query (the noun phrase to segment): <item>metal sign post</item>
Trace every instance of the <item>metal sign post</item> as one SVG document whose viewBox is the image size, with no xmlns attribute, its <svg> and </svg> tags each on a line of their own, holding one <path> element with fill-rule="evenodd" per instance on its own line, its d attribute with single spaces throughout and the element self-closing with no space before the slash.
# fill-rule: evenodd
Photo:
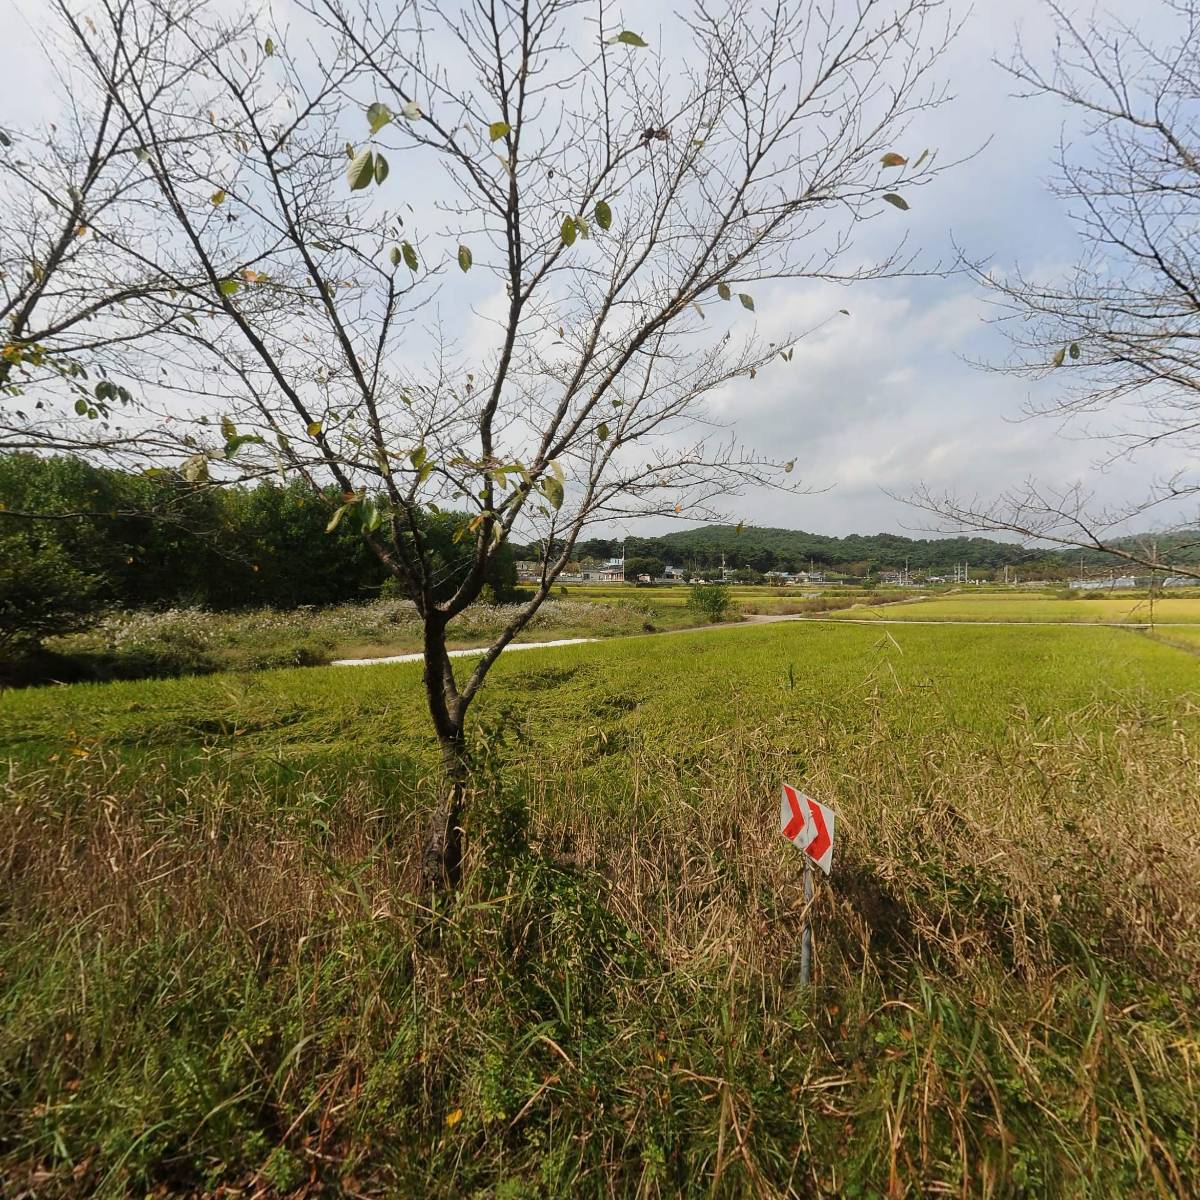
<svg viewBox="0 0 1200 1200">
<path fill-rule="evenodd" d="M 801 939 L 800 984 L 806 987 L 810 984 L 812 944 L 811 911 L 814 889 L 811 861 L 806 855 L 804 867 L 804 893 L 805 905 Z"/>
</svg>

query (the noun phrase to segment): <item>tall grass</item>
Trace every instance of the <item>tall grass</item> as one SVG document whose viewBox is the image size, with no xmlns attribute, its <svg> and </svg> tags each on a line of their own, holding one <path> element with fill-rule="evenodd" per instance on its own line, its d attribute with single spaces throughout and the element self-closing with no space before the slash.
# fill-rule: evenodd
<svg viewBox="0 0 1200 1200">
<path fill-rule="evenodd" d="M 904 630 L 891 642 L 866 629 L 786 626 L 563 651 L 505 666 L 475 732 L 481 771 L 462 895 L 434 906 L 411 887 L 414 831 L 433 796 L 429 752 L 403 718 L 418 672 L 399 667 L 85 688 L 12 697 L 5 728 L 13 751 L 0 832 L 0 1179 L 43 1195 L 146 1195 L 234 1187 L 267 1195 L 321 1189 L 356 1196 L 1180 1196 L 1194 1194 L 1200 1177 L 1200 1036 L 1195 989 L 1200 982 L 1200 760 L 1196 710 L 1184 692 L 1195 660 L 1121 631 Z M 801 870 L 772 820 L 782 777 L 835 804 L 840 824 L 833 879 L 815 900 L 816 974 L 811 989 L 798 984 Z"/>
</svg>

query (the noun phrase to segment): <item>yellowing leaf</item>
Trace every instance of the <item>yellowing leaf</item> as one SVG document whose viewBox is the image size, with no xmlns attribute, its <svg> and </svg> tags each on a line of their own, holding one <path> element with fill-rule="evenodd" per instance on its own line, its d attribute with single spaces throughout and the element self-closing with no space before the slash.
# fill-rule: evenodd
<svg viewBox="0 0 1200 1200">
<path fill-rule="evenodd" d="M 894 152 L 887 152 L 881 159 L 881 165 L 885 167 L 898 167 L 906 165 L 908 160 L 903 156 Z"/>
<path fill-rule="evenodd" d="M 271 37 L 267 37 L 264 44 L 264 50 L 267 56 L 273 56 L 275 52 L 275 45 Z"/>
<path fill-rule="evenodd" d="M 374 177 L 375 171 L 374 156 L 371 149 L 367 148 L 355 155 L 349 164 L 347 170 L 347 178 L 351 190 L 360 190 L 368 186 Z"/>
<path fill-rule="evenodd" d="M 445 1120 L 446 1127 L 452 1128 L 458 1124 L 461 1120 L 463 1115 L 463 1110 L 460 1108 L 456 1108 L 446 1115 Z"/>
<path fill-rule="evenodd" d="M 366 113 L 371 133 L 376 133 L 392 121 L 393 115 L 388 106 L 376 100 L 367 108 Z"/>
<path fill-rule="evenodd" d="M 322 433 L 322 423 L 319 421 L 312 421 L 306 427 L 306 431 L 309 437 L 316 438 Z"/>
<path fill-rule="evenodd" d="M 489 138 L 492 143 L 506 136 L 510 131 L 510 125 L 504 121 L 497 121 L 489 124 Z"/>
<path fill-rule="evenodd" d="M 223 189 L 219 189 L 213 193 L 210 199 L 213 206 L 218 207 L 226 200 L 226 193 Z"/>
<path fill-rule="evenodd" d="M 608 44 L 621 44 L 628 45 L 632 47 L 644 48 L 649 44 L 634 32 L 627 30 L 623 30 L 614 37 L 608 40 Z"/>
</svg>

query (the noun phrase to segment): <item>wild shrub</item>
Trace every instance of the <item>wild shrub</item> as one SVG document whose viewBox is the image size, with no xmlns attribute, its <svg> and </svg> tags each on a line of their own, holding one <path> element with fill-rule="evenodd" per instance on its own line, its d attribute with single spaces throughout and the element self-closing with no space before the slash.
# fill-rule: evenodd
<svg viewBox="0 0 1200 1200">
<path fill-rule="evenodd" d="M 732 606 L 729 587 L 721 583 L 691 584 L 688 599 L 688 608 L 712 623 L 723 621 Z"/>
</svg>

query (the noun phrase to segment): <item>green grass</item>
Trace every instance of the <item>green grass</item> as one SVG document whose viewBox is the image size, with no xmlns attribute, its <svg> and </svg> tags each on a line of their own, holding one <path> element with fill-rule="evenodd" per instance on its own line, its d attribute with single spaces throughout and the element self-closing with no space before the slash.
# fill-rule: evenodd
<svg viewBox="0 0 1200 1200">
<path fill-rule="evenodd" d="M 435 793 L 416 665 L 324 668 L 8 692 L 0 697 L 0 740 L 10 758 L 0 848 L 0 1192 L 37 1180 L 38 1196 L 318 1187 L 350 1195 L 521 1197 L 594 1196 L 1187 1196 L 1200 1187 L 1200 1026 L 1194 989 L 1200 976 L 1200 716 L 1195 656 L 1122 629 L 868 627 L 793 623 L 587 645 L 502 658 L 480 702 L 474 734 L 482 771 L 462 895 L 431 912 L 409 885 L 419 823 Z M 815 986 L 797 983 L 801 864 L 775 832 L 778 786 L 784 777 L 833 805 L 839 820 L 833 879 L 817 888 Z"/>
<path fill-rule="evenodd" d="M 42 652 L 15 663 L 0 663 L 0 680 L 23 682 L 135 679 L 327 664 L 342 658 L 379 658 L 417 652 L 423 644 L 420 623 L 412 602 L 385 600 L 284 612 L 268 609 L 223 613 L 192 609 L 109 613 L 83 631 L 46 639 Z M 553 593 L 515 640 L 520 642 L 584 638 L 608 638 L 674 630 L 706 624 L 705 618 L 690 608 L 688 587 L 639 588 L 630 586 L 564 588 Z M 806 598 L 794 590 L 748 587 L 731 589 L 730 621 L 752 613 L 803 614 L 854 603 L 865 594 L 841 590 L 825 598 Z M 474 604 L 452 622 L 447 632 L 450 649 L 474 648 L 492 641 L 513 617 L 513 605 Z"/>
<path fill-rule="evenodd" d="M 1112 596 L 1065 600 L 1034 594 L 984 592 L 957 594 L 920 600 L 867 612 L 857 609 L 833 615 L 858 618 L 874 616 L 889 620 L 928 620 L 1151 624 L 1151 604 L 1144 594 L 1117 593 Z M 1153 623 L 1200 623 L 1200 597 L 1157 599 L 1153 606 Z"/>
</svg>

